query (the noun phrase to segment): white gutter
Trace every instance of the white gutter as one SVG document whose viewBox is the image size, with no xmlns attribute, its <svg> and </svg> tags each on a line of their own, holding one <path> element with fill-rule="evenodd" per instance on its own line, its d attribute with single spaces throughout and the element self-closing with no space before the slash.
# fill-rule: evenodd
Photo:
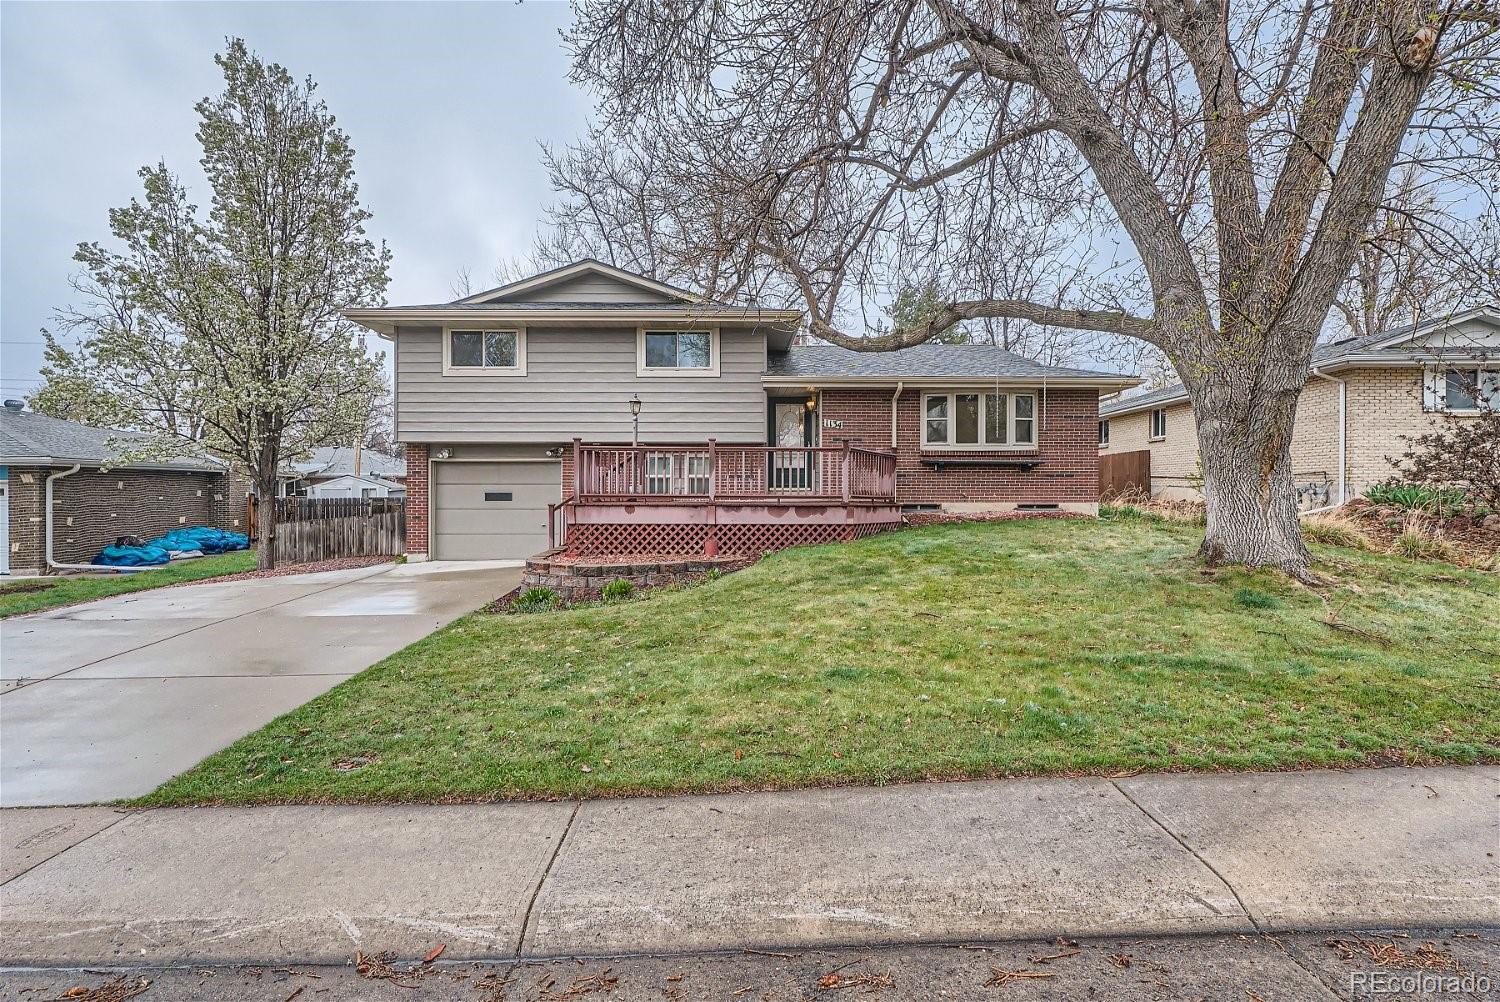
<svg viewBox="0 0 1500 1002">
<path fill-rule="evenodd" d="M 1316 366 L 1311 366 L 1309 372 L 1313 376 L 1338 385 L 1338 457 L 1337 468 L 1338 486 L 1337 503 L 1299 513 L 1303 515 L 1315 514 L 1333 510 L 1346 503 L 1347 485 L 1347 381 L 1329 375 Z"/>
<path fill-rule="evenodd" d="M 107 565 L 66 563 L 55 560 L 53 556 L 53 482 L 78 472 L 81 468 L 81 463 L 74 463 L 71 468 L 63 471 L 53 471 L 46 476 L 44 482 L 44 556 L 47 567 L 64 570 L 108 571 L 118 573 L 136 572 L 159 569 L 166 565 L 139 567 L 118 567 Z"/>
<path fill-rule="evenodd" d="M 891 446 L 893 449 L 897 448 L 898 408 L 898 402 L 900 397 L 904 390 L 904 382 L 898 380 L 892 399 L 891 408 Z"/>
</svg>

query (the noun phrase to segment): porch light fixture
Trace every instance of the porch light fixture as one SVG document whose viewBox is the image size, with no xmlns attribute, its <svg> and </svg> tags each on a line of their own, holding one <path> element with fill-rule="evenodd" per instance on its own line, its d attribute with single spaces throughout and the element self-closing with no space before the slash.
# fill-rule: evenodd
<svg viewBox="0 0 1500 1002">
<path fill-rule="evenodd" d="M 642 406 L 642 402 L 637 394 L 634 394 L 629 402 L 629 407 L 632 417 L 632 446 L 639 446 L 639 416 Z"/>
</svg>

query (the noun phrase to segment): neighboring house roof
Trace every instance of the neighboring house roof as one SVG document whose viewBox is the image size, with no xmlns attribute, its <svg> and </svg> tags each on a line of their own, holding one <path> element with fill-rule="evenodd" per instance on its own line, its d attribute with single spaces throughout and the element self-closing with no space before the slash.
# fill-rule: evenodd
<svg viewBox="0 0 1500 1002">
<path fill-rule="evenodd" d="M 325 479 L 354 474 L 354 448 L 346 446 L 315 448 L 309 459 L 291 464 L 296 473 L 304 479 Z M 360 475 L 402 478 L 406 477 L 406 464 L 404 458 L 364 448 L 360 458 Z"/>
<path fill-rule="evenodd" d="M 826 345 L 793 346 L 783 352 L 771 352 L 768 356 L 767 381 L 776 382 L 843 380 L 890 381 L 1019 379 L 1033 381 L 1084 382 L 1091 384 L 1127 386 L 1139 384 L 1134 376 L 1042 364 L 992 345 L 927 343 L 899 350 L 864 352 Z"/>
<path fill-rule="evenodd" d="M 0 464 L 52 466 L 77 463 L 106 466 L 113 464 L 123 453 L 129 451 L 131 442 L 153 442 L 151 436 L 136 432 L 96 427 L 30 412 L 0 408 Z M 183 457 L 119 464 L 117 468 L 136 469 L 188 470 L 222 472 L 224 465 L 211 459 Z"/>
<path fill-rule="evenodd" d="M 1408 325 L 1322 344 L 1316 347 L 1312 355 L 1311 368 L 1324 372 L 1364 365 L 1417 365 L 1439 361 L 1457 361 L 1477 357 L 1483 349 L 1473 343 L 1433 346 L 1412 344 L 1418 339 L 1471 320 L 1480 320 L 1500 328 L 1500 308 L 1480 307 L 1437 320 Z M 1101 406 L 1100 416 L 1106 418 L 1179 403 L 1189 400 L 1184 385 L 1179 383 L 1162 389 L 1117 400 Z"/>
<path fill-rule="evenodd" d="M 378 476 L 356 476 L 347 474 L 320 481 L 315 487 L 324 488 L 335 485 L 342 481 L 380 486 L 389 491 L 405 492 L 404 483 Z"/>
</svg>

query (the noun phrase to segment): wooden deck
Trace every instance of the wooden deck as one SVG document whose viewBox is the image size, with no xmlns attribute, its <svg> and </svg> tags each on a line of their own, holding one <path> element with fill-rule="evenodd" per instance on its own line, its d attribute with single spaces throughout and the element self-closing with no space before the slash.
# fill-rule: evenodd
<svg viewBox="0 0 1500 1002">
<path fill-rule="evenodd" d="M 848 446 L 791 448 L 718 444 L 712 439 L 703 444 L 622 446 L 573 444 L 574 492 L 549 513 L 549 541 L 554 548 L 580 555 L 758 553 L 791 545 L 853 539 L 899 525 L 901 516 L 896 500 L 896 454 Z"/>
</svg>

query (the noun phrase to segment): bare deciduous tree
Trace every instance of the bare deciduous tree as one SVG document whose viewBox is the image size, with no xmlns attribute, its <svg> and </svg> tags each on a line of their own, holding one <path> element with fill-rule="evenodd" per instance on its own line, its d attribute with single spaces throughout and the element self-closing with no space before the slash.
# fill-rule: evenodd
<svg viewBox="0 0 1500 1002">
<path fill-rule="evenodd" d="M 809 0 L 790 5 L 582 0 L 571 35 L 575 77 L 599 92 L 601 123 L 587 141 L 548 160 L 564 196 L 552 237 L 571 246 L 603 242 L 614 262 L 717 293 L 802 302 L 815 336 L 855 350 L 888 350 L 919 343 L 965 321 L 1021 323 L 1136 339 L 1163 351 L 1182 377 L 1196 409 L 1208 515 L 1201 555 L 1208 561 L 1274 566 L 1308 579 L 1310 559 L 1298 527 L 1289 453 L 1293 415 L 1313 347 L 1395 172 L 1414 171 L 1450 205 L 1494 193 L 1497 107 L 1493 83 L 1500 19 L 1493 4 L 1458 0 L 1250 0 L 1232 5 L 1194 0 Z M 999 278 L 1020 232 L 1040 234 L 1061 280 L 1018 294 Z M 917 324 L 892 329 L 863 321 L 863 306 L 932 283 L 942 304 Z"/>
</svg>

